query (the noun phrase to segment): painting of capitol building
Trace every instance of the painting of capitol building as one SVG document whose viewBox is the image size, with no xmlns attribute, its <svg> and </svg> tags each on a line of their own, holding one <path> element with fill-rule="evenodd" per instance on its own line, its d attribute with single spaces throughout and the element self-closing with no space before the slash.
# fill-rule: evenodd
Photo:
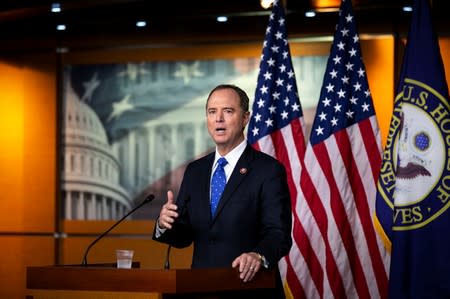
<svg viewBox="0 0 450 299">
<path fill-rule="evenodd" d="M 166 192 L 170 189 L 177 193 L 185 167 L 191 161 L 215 149 L 207 131 L 205 121 L 205 103 L 210 90 L 219 83 L 233 83 L 244 89 L 252 101 L 258 73 L 259 58 L 240 58 L 227 60 L 178 61 L 91 65 L 66 65 L 64 77 L 61 166 L 61 212 L 65 220 L 106 220 L 119 219 L 151 193 L 156 195 L 156 199 L 132 215 L 134 219 L 156 219 L 162 204 L 166 201 Z M 327 57 L 293 57 L 301 103 L 306 117 L 317 102 Z"/>
</svg>

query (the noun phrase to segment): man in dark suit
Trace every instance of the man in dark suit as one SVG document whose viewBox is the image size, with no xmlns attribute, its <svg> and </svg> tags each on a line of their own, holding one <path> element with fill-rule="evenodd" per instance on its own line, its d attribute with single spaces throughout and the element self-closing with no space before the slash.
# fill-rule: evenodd
<svg viewBox="0 0 450 299">
<path fill-rule="evenodd" d="M 288 253 L 292 244 L 291 233 L 291 216 L 290 199 L 285 170 L 281 163 L 268 155 L 253 149 L 245 140 L 244 129 L 250 119 L 249 98 L 243 90 L 233 85 L 219 85 L 210 92 L 206 105 L 207 125 L 209 133 L 216 144 L 216 151 L 189 164 L 186 169 L 176 203 L 170 190 L 167 203 L 163 205 L 154 232 L 154 239 L 179 248 L 188 247 L 193 241 L 194 245 L 192 268 L 229 267 L 237 268 L 241 279 L 245 282 L 252 280 L 256 273 L 265 269 L 276 267 L 279 260 Z M 265 294 L 264 298 L 275 298 L 283 296 L 280 283 L 277 296 Z"/>
</svg>

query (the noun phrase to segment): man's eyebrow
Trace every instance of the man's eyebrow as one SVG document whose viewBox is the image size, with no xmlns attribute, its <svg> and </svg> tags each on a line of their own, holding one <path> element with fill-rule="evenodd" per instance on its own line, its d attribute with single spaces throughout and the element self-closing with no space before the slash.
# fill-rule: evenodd
<svg viewBox="0 0 450 299">
<path fill-rule="evenodd" d="M 226 110 L 237 110 L 233 107 L 222 107 L 224 108 L 220 107 L 210 107 L 206 109 L 209 110 L 215 110 L 219 109 Z"/>
</svg>

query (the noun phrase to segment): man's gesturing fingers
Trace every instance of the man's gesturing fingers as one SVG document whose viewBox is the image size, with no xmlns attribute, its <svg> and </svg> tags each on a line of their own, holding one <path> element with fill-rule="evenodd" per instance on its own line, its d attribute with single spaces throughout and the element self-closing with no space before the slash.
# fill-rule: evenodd
<svg viewBox="0 0 450 299">
<path fill-rule="evenodd" d="M 171 229 L 174 221 L 178 216 L 177 210 L 177 206 L 175 205 L 173 196 L 173 192 L 169 190 L 167 193 L 167 201 L 163 206 L 160 213 L 159 220 L 159 227 L 163 229 Z"/>
</svg>

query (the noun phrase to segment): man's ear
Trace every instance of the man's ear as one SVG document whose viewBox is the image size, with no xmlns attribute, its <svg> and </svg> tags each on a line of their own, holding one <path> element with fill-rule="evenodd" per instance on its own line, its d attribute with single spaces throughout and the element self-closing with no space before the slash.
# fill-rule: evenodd
<svg viewBox="0 0 450 299">
<path fill-rule="evenodd" d="M 244 130 L 247 125 L 250 119 L 250 113 L 251 112 L 248 111 L 244 112 L 244 123 L 243 128 Z"/>
</svg>

